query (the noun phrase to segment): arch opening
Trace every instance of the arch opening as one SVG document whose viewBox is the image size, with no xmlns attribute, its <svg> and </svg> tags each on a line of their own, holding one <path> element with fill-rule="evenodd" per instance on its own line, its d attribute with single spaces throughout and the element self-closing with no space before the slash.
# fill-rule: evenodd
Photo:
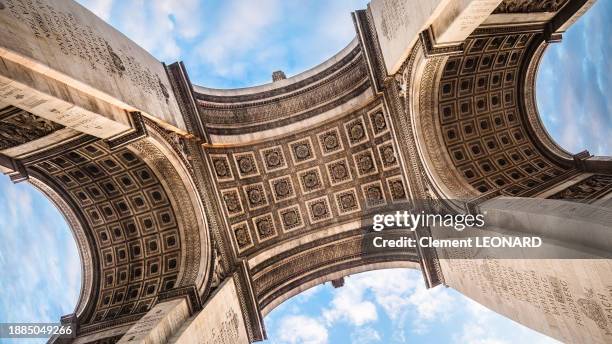
<svg viewBox="0 0 612 344">
<path fill-rule="evenodd" d="M 305 342 L 312 343 L 357 343 L 392 342 L 403 339 L 418 342 L 450 342 L 454 340 L 468 342 L 477 338 L 500 339 L 526 342 L 547 339 L 545 336 L 510 320 L 486 308 L 451 288 L 438 287 L 427 290 L 418 267 L 408 268 L 387 264 L 376 266 L 366 266 L 353 270 L 340 281 L 335 275 L 328 276 L 324 281 L 303 291 L 288 299 L 265 315 L 266 326 L 272 330 L 268 332 L 268 342 L 293 343 Z"/>
<path fill-rule="evenodd" d="M 536 111 L 548 136 L 563 149 L 574 155 L 586 149 L 593 155 L 610 155 L 612 151 L 612 139 L 609 135 L 609 129 L 612 125 L 612 103 L 609 98 L 608 94 L 612 81 L 608 76 L 610 72 L 609 64 L 604 61 L 612 51 L 612 42 L 607 38 L 605 24 L 612 21 L 612 3 L 605 1 L 598 1 L 565 32 L 561 42 L 547 45 L 540 59 L 535 82 L 535 98 L 537 106 Z"/>
<path fill-rule="evenodd" d="M 78 247 L 76 234 L 71 229 L 67 218 L 52 199 L 46 197 L 36 185 L 30 185 L 26 183 L 12 184 L 8 178 L 4 177 L 0 179 L 0 269 L 2 273 L 0 280 L 2 295 L 0 299 L 0 309 L 5 311 L 0 312 L 1 323 L 28 322 L 44 322 L 55 323 L 63 315 L 73 313 L 82 294 L 88 292 L 83 276 L 87 273 L 84 265 L 86 261 Z"/>
</svg>

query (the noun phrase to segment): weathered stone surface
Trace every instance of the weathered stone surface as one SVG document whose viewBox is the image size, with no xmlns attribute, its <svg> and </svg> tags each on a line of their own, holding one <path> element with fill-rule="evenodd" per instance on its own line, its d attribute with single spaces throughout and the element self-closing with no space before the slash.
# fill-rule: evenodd
<svg viewBox="0 0 612 344">
<path fill-rule="evenodd" d="M 186 129 L 163 66 L 163 65 L 144 50 L 113 28 L 74 1 L 64 0 L 54 1 L 6 0 L 0 10 L 0 25 L 4 28 L 0 32 L 0 56 L 25 68 L 18 73 L 31 73 L 32 80 L 23 80 L 24 86 L 58 98 L 57 93 L 46 89 L 44 84 L 35 79 L 47 78 L 79 90 L 89 96 L 131 111 L 140 111 L 182 130 Z M 100 115 L 106 115 L 103 111 L 92 111 Z M 7 76 L 5 71 L 0 69 L 2 76 Z"/>
<path fill-rule="evenodd" d="M 189 308 L 185 299 L 177 299 L 160 303 L 154 307 L 135 324 L 130 328 L 118 343 L 119 344 L 133 343 L 134 344 L 160 344 L 167 343 L 171 335 L 180 328 L 189 315 Z"/>
<path fill-rule="evenodd" d="M 249 344 L 244 321 L 241 311 L 234 278 L 229 278 L 219 286 L 216 292 L 200 312 L 192 317 L 187 321 L 176 335 L 172 337 L 169 343 L 174 344 Z"/>
<path fill-rule="evenodd" d="M 63 126 L 48 120 L 36 116 L 23 110 L 10 106 L 0 109 L 0 150 L 4 150 L 10 148 L 41 138 L 63 128 Z"/>
<path fill-rule="evenodd" d="M 410 2 L 398 0 L 373 0 L 370 5 L 375 26 L 385 65 L 389 75 L 395 74 L 406 59 L 420 33 L 426 30 L 431 26 L 433 38 L 431 36 L 434 46 L 441 46 L 460 43 L 472 33 L 489 15 L 502 0 L 453 0 L 449 1 L 433 0 Z"/>
<path fill-rule="evenodd" d="M 499 267 L 494 259 L 468 267 L 460 260 L 441 265 L 435 250 L 408 249 L 373 252 L 363 245 L 374 214 L 402 210 L 462 212 L 475 209 L 487 200 L 501 201 L 499 195 L 548 198 L 575 198 L 592 206 L 610 204 L 611 159 L 566 154 L 543 136 L 533 98 L 535 71 L 549 36 L 577 18 L 589 6 L 571 2 L 556 13 L 492 15 L 496 20 L 483 21 L 500 0 L 433 0 L 421 2 L 374 0 L 369 10 L 359 11 L 354 16 L 358 36 L 346 48 L 323 64 L 303 73 L 265 85 L 235 90 L 217 90 L 191 85 L 184 67 L 177 62 L 166 69 L 139 47 L 71 1 L 2 0 L 0 10 L 0 107 L 33 114 L 19 119 L 0 118 L 0 169 L 16 181 L 28 179 L 50 197 L 65 215 L 74 232 L 84 264 L 84 289 L 74 314 L 66 319 L 79 325 L 76 343 L 112 343 L 119 339 L 146 342 L 242 343 L 263 338 L 262 316 L 288 298 L 316 284 L 366 270 L 396 267 L 421 267 L 428 287 L 445 282 L 509 317 L 558 338 L 580 338 L 590 331 L 608 332 L 609 271 L 595 263 L 525 263 L 521 260 Z M 504 227 L 519 230 L 532 223 L 540 226 L 525 231 L 562 234 L 593 251 L 610 241 L 599 227 L 589 232 L 591 241 L 582 241 L 567 226 L 590 223 L 581 216 L 561 223 L 553 218 L 529 215 Z M 528 274 L 525 278 L 510 285 L 487 277 L 492 268 L 510 277 Z M 536 301 L 514 293 L 525 285 L 534 285 Z M 549 293 L 567 285 L 569 291 L 552 304 Z M 523 301 L 532 312 L 527 316 L 519 315 Z M 554 306 L 570 315 L 550 313 Z"/>
</svg>

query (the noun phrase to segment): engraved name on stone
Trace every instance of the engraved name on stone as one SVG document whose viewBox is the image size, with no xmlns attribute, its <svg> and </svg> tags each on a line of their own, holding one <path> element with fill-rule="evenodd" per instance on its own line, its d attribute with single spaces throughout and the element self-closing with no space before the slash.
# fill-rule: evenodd
<svg viewBox="0 0 612 344">
<path fill-rule="evenodd" d="M 393 0 L 383 1 L 382 14 L 382 25 L 381 30 L 384 37 L 390 40 L 396 37 L 397 32 L 399 28 L 405 26 L 406 22 L 409 18 L 409 15 L 407 9 L 407 2 L 403 1 Z"/>
<path fill-rule="evenodd" d="M 239 340 L 239 325 L 238 314 L 232 309 L 230 309 L 225 312 L 225 318 L 217 328 L 213 328 L 211 332 L 208 334 L 208 338 L 205 340 L 204 344 L 236 344 Z"/>
<path fill-rule="evenodd" d="M 480 294 L 491 295 L 511 303 L 516 300 L 524 302 L 555 319 L 567 318 L 572 319 L 577 326 L 584 327 L 589 319 L 594 322 L 596 326 L 600 328 L 606 336 L 612 336 L 612 285 L 605 285 L 603 289 L 595 289 L 572 284 L 565 279 L 530 269 L 519 269 L 505 265 L 498 260 L 481 260 L 475 261 L 464 259 L 454 259 L 452 265 L 453 273 L 477 287 Z M 453 258 L 461 255 L 454 253 Z"/>
<path fill-rule="evenodd" d="M 479 25 L 481 23 L 489 16 L 491 12 L 499 2 L 498 0 L 485 0 L 483 1 L 474 1 L 470 4 L 468 8 L 469 14 L 460 17 L 459 22 L 459 27 L 460 31 L 473 30 L 475 25 Z"/>
<path fill-rule="evenodd" d="M 19 21 L 27 24 L 31 32 L 35 37 L 43 39 L 49 43 L 54 43 L 64 55 L 79 58 L 85 61 L 91 69 L 104 71 L 108 74 L 118 76 L 122 79 L 130 82 L 133 86 L 159 98 L 168 101 L 170 95 L 166 87 L 162 82 L 158 75 L 139 63 L 129 54 L 120 48 L 114 48 L 109 42 L 94 31 L 92 27 L 81 22 L 71 13 L 65 13 L 41 2 L 32 0 L 4 0 L 5 6 L 13 17 Z"/>
</svg>

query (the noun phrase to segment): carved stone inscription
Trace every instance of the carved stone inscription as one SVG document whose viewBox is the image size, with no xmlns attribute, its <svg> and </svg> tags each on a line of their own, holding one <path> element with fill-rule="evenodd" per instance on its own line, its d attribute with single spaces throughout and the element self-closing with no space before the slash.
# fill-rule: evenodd
<svg viewBox="0 0 612 344">
<path fill-rule="evenodd" d="M 25 85 L 2 76 L 2 63 L 0 63 L 0 99 L 4 102 L 11 104 L 28 112 L 60 124 L 66 127 L 74 129 L 88 134 L 102 138 L 107 138 L 124 132 L 128 129 L 127 124 L 127 116 L 125 116 L 125 111 L 118 113 L 109 112 L 103 117 L 78 105 L 73 104 L 67 101 L 33 90 Z M 125 117 L 125 121 L 123 121 L 119 116 Z M 7 62 L 5 59 L 1 62 Z"/>
<path fill-rule="evenodd" d="M 239 315 L 232 309 L 226 311 L 224 315 L 225 319 L 221 322 L 219 327 L 213 328 L 207 339 L 204 340 L 204 344 L 231 344 L 238 343 L 239 335 L 239 321 L 238 319 Z"/>
<path fill-rule="evenodd" d="M 204 307 L 202 311 L 189 320 L 190 323 L 181 330 L 170 342 L 174 344 L 183 343 L 188 344 L 248 344 L 249 342 L 239 300 L 237 294 L 235 283 L 233 278 L 227 278 L 219 287 L 216 292 Z"/>
<path fill-rule="evenodd" d="M 441 263 L 446 283 L 457 290 L 489 308 L 518 322 L 565 342 L 582 342 L 605 343 L 612 341 L 612 280 L 609 273 L 612 264 L 605 260 L 549 260 L 539 259 L 529 260 L 499 259 L 442 259 Z M 458 250 L 450 254 L 455 257 L 461 257 L 462 253 Z M 589 338 L 580 337 L 590 333 Z"/>
<path fill-rule="evenodd" d="M 389 75 L 395 74 L 408 54 L 410 49 L 417 40 L 419 33 L 425 29 L 431 24 L 432 18 L 432 14 L 438 10 L 438 8 L 447 2 L 438 0 L 406 1 L 402 0 L 373 0 L 370 4 L 370 9 L 374 23 L 386 68 Z"/>
<path fill-rule="evenodd" d="M 135 324 L 129 330 L 121 339 L 117 344 L 130 343 L 140 344 L 145 343 L 159 343 L 168 339 L 169 335 L 178 329 L 182 323 L 189 316 L 189 310 L 186 302 L 183 298 L 160 303 L 153 308 Z"/>
<path fill-rule="evenodd" d="M 22 61 L 24 57 L 35 62 L 33 69 L 46 74 L 47 67 L 79 82 L 82 82 L 96 90 L 85 91 L 95 93 L 101 91 L 125 103 L 176 125 L 175 121 L 165 117 L 179 112 L 176 101 L 171 93 L 169 83 L 162 64 L 141 48 L 111 27 L 74 2 L 63 0 L 54 1 L 36 0 L 5 0 L 0 11 L 0 22 L 3 28 L 0 38 L 2 55 L 9 59 L 30 66 L 29 61 Z M 69 81 L 70 86 L 80 86 Z"/>
<path fill-rule="evenodd" d="M 388 39 L 393 39 L 396 37 L 398 29 L 405 25 L 409 17 L 407 9 L 407 3 L 403 1 L 391 0 L 393 1 L 386 1 L 382 3 L 382 12 L 381 31 L 383 36 Z"/>
<path fill-rule="evenodd" d="M 446 17 L 440 18 L 434 21 L 432 25 L 434 32 L 434 36 L 437 44 L 446 44 L 450 43 L 454 44 L 461 42 L 479 26 L 491 13 L 499 4 L 500 0 L 473 0 L 471 1 L 462 3 L 458 1 L 451 5 L 453 10 L 446 9 L 445 13 L 451 13 L 454 18 L 450 20 Z"/>
</svg>

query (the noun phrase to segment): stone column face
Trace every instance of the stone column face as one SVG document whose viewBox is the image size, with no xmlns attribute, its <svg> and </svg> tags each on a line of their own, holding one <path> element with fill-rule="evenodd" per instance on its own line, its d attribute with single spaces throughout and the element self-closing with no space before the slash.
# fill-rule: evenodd
<svg viewBox="0 0 612 344">
<path fill-rule="evenodd" d="M 0 99 L 4 98 L 12 104 L 40 116 L 95 136 L 105 138 L 129 129 L 129 123 L 124 111 L 137 111 L 179 130 L 185 130 L 183 119 L 172 90 L 163 64 L 129 39 L 73 0 L 5 0 L 0 11 L 0 87 Z"/>
<path fill-rule="evenodd" d="M 415 1 L 393 0 L 372 0 L 370 7 L 383 57 L 385 66 L 389 75 L 395 74 L 408 56 L 410 51 L 418 39 L 421 32 L 430 29 L 432 36 L 432 43 L 434 47 L 460 44 L 489 16 L 502 0 L 429 0 Z"/>
<path fill-rule="evenodd" d="M 370 8 L 379 43 L 381 48 L 384 61 L 388 74 L 393 75 L 399 68 L 408 55 L 410 50 L 418 38 L 419 33 L 428 27 L 431 23 L 431 17 L 436 13 L 440 13 L 445 1 L 439 0 L 409 1 L 399 0 L 373 0 L 370 4 Z"/>
<path fill-rule="evenodd" d="M 453 44 L 460 43 L 466 39 L 495 9 L 502 0 L 459 0 L 457 1 L 451 1 L 440 16 L 434 20 L 432 27 L 435 40 L 437 44 Z"/>
<path fill-rule="evenodd" d="M 123 344 L 127 343 L 150 344 L 166 343 L 172 334 L 177 331 L 189 316 L 189 308 L 185 299 L 177 299 L 160 303 L 155 306 L 135 324 L 128 330 L 118 343 Z"/>
<path fill-rule="evenodd" d="M 463 259 L 441 259 L 440 263 L 447 285 L 494 311 L 535 330 L 567 343 L 610 343 L 612 339 L 612 263 L 608 260 L 595 260 L 577 259 L 573 260 Z"/>
<path fill-rule="evenodd" d="M 459 235 L 448 228 L 432 228 L 432 236 L 438 239 L 453 237 L 540 237 L 543 245 L 538 248 L 436 248 L 445 284 L 492 310 L 526 326 L 564 342 L 573 343 L 612 343 L 612 261 L 610 257 L 612 237 L 612 225 L 609 221 L 611 210 L 591 205 L 544 199 L 499 198 L 486 202 L 479 207 L 479 211 L 485 214 L 485 227 L 481 229 L 466 229 Z"/>
<path fill-rule="evenodd" d="M 249 342 L 237 292 L 234 278 L 228 278 L 221 284 L 200 312 L 189 319 L 180 330 L 179 332 L 170 339 L 169 343 L 176 344 L 248 344 Z"/>
</svg>

